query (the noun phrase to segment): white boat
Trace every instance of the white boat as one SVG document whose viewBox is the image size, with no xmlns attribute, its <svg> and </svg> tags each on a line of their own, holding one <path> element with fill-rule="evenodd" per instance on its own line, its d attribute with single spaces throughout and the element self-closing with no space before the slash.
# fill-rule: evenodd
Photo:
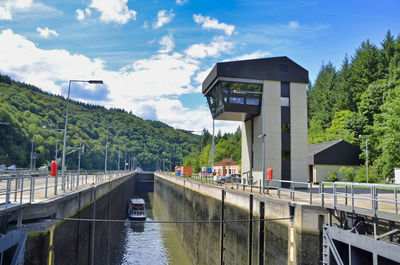
<svg viewBox="0 0 400 265">
<path fill-rule="evenodd" d="M 141 198 L 134 198 L 130 200 L 128 208 L 128 213 L 129 219 L 134 220 L 145 220 L 146 218 L 145 205 L 145 201 Z"/>
</svg>

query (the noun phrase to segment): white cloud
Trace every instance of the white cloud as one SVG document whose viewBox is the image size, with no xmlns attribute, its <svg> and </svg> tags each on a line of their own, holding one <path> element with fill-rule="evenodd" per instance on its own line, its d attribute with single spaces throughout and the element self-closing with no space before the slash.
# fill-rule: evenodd
<svg viewBox="0 0 400 265">
<path fill-rule="evenodd" d="M 113 71 L 106 69 L 104 61 L 97 59 L 91 59 L 83 55 L 72 54 L 65 50 L 59 49 L 47 50 L 38 48 L 33 42 L 9 29 L 0 32 L 0 72 L 9 75 L 14 79 L 34 85 L 52 93 L 60 94 L 67 85 L 68 79 L 102 79 L 105 85 L 100 87 L 91 85 L 81 86 L 76 83 L 71 91 L 72 98 L 109 107 L 121 108 L 148 119 L 156 119 L 167 123 L 176 128 L 192 130 L 200 130 L 205 127 L 210 129 L 212 125 L 211 115 L 205 104 L 201 104 L 197 109 L 190 109 L 184 106 L 177 98 L 181 95 L 196 92 L 200 92 L 192 84 L 194 78 L 199 75 L 199 61 L 180 53 L 160 53 L 145 59 L 135 61 L 117 71 Z M 236 123 L 218 122 L 217 127 L 224 131 L 234 131 L 237 127 Z M 205 103 L 204 98 L 200 97 L 200 101 Z"/>
<path fill-rule="evenodd" d="M 40 36 L 44 38 L 50 38 L 52 36 L 57 37 L 59 34 L 54 30 L 52 30 L 47 27 L 43 28 L 37 27 L 37 32 L 39 32 Z"/>
<path fill-rule="evenodd" d="M 266 35 L 287 36 L 300 36 L 303 38 L 307 38 L 312 37 L 316 33 L 330 26 L 322 24 L 306 25 L 308 24 L 301 24 L 297 21 L 290 21 L 286 24 L 274 24 L 265 26 L 263 30 L 262 35 Z"/>
<path fill-rule="evenodd" d="M 293 29 L 301 27 L 300 26 L 298 22 L 299 21 L 290 21 L 288 25 L 290 27 L 288 28 L 293 28 Z"/>
<path fill-rule="evenodd" d="M 172 35 L 164 35 L 159 42 L 160 45 L 162 46 L 160 50 L 158 51 L 161 53 L 167 53 L 172 51 L 175 46 Z"/>
<path fill-rule="evenodd" d="M 148 22 L 146 21 L 145 20 L 142 26 L 142 28 L 147 29 L 149 28 Z"/>
<path fill-rule="evenodd" d="M 12 13 L 17 10 L 20 9 L 24 9 L 28 8 L 32 5 L 33 1 L 31 0 L 1 0 L 0 3 L 0 20 L 12 20 Z"/>
<path fill-rule="evenodd" d="M 217 36 L 219 37 L 214 37 L 211 43 L 207 44 L 202 43 L 191 45 L 187 50 L 186 48 L 185 53 L 189 56 L 193 58 L 217 57 L 223 52 L 226 53 L 230 53 L 234 45 L 233 42 L 228 41 L 222 36 Z"/>
<path fill-rule="evenodd" d="M 176 4 L 181 5 L 185 4 L 187 1 L 188 0 L 176 0 Z"/>
<path fill-rule="evenodd" d="M 78 20 L 84 20 L 85 18 L 85 14 L 83 10 L 79 9 L 77 9 L 76 12 L 76 16 Z"/>
<path fill-rule="evenodd" d="M 225 34 L 231 36 L 235 29 L 234 25 L 229 25 L 225 23 L 219 23 L 217 19 L 211 18 L 209 16 L 205 17 L 200 14 L 196 15 L 196 14 L 193 15 L 193 19 L 197 24 L 201 24 L 201 27 L 207 29 L 212 29 L 221 30 L 225 32 Z"/>
<path fill-rule="evenodd" d="M 244 54 L 233 58 L 232 60 L 244 60 L 255 59 L 262 58 L 272 55 L 269 52 L 265 51 L 264 52 L 260 51 L 255 51 L 255 52 L 247 54 Z"/>
<path fill-rule="evenodd" d="M 132 20 L 136 20 L 137 11 L 133 10 L 130 10 L 127 5 L 128 0 L 92 0 L 88 7 L 95 9 L 101 13 L 100 20 L 105 23 L 109 23 L 114 22 L 120 24 L 125 24 Z"/>
<path fill-rule="evenodd" d="M 84 11 L 80 9 L 77 9 L 76 12 L 76 16 L 78 20 L 84 20 L 85 18 L 90 16 L 91 14 L 91 10 L 88 8 L 87 7 Z"/>
<path fill-rule="evenodd" d="M 157 14 L 157 22 L 156 20 L 153 24 L 153 28 L 157 29 L 168 23 L 170 23 L 173 19 L 175 15 L 173 12 L 172 8 L 171 10 L 167 11 L 168 10 L 160 10 Z"/>
</svg>

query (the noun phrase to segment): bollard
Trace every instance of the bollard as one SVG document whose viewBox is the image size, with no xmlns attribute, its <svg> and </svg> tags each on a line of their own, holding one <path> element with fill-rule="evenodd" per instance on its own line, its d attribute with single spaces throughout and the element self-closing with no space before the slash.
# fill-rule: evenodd
<svg viewBox="0 0 400 265">
<path fill-rule="evenodd" d="M 310 205 L 312 205 L 312 182 L 310 182 Z"/>
</svg>

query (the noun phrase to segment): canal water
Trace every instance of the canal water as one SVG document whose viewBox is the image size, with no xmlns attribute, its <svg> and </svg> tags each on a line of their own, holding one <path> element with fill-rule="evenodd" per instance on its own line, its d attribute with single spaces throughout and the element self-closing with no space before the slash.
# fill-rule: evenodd
<svg viewBox="0 0 400 265">
<path fill-rule="evenodd" d="M 121 245 L 119 249 L 122 251 L 121 260 L 121 264 L 126 265 L 134 265 L 138 264 L 143 265 L 149 264 L 153 265 L 174 264 L 192 264 L 187 254 L 183 249 L 174 229 L 174 224 L 145 223 L 137 224 L 133 224 L 127 221 L 124 225 L 124 229 L 122 235 Z M 166 215 L 164 211 L 159 199 L 155 198 L 155 193 L 148 193 L 149 202 L 146 202 L 146 208 L 147 220 L 165 220 Z"/>
</svg>

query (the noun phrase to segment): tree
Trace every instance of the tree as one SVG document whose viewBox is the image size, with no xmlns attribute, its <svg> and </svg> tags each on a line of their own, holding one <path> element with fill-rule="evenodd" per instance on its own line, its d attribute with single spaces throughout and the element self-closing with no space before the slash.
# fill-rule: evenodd
<svg viewBox="0 0 400 265">
<path fill-rule="evenodd" d="M 308 108 L 309 122 L 312 118 L 320 121 L 320 125 L 324 128 L 328 127 L 333 116 L 332 110 L 335 102 L 334 97 L 334 84 L 336 75 L 336 71 L 331 62 L 326 65 L 322 65 L 321 69 L 318 75 L 315 83 L 308 92 Z"/>
<path fill-rule="evenodd" d="M 379 61 L 379 51 L 377 47 L 368 40 L 363 42 L 359 48 L 358 48 L 350 66 L 350 76 L 349 80 L 351 87 L 351 95 L 354 104 L 358 104 L 361 100 L 361 96 L 363 92 L 367 89 L 368 85 L 380 78 L 380 75 L 378 67 Z"/>
</svg>

